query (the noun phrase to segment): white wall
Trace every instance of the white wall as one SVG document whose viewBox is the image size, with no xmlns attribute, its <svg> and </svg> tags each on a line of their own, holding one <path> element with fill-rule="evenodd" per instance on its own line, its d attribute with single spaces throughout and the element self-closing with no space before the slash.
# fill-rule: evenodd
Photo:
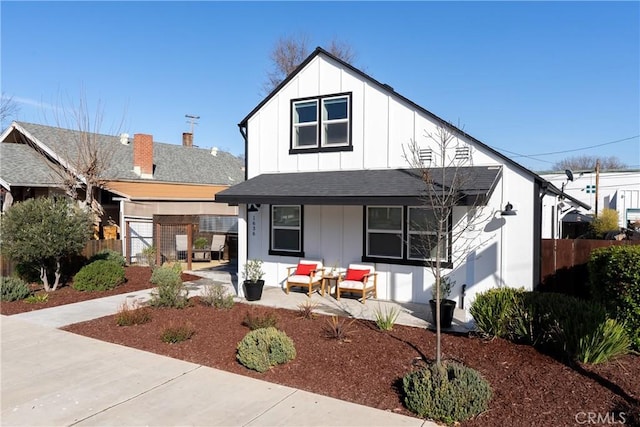
<svg viewBox="0 0 640 427">
<path fill-rule="evenodd" d="M 628 213 L 640 208 L 640 170 L 625 170 L 621 171 L 601 172 L 599 178 L 598 203 L 598 212 L 605 208 L 616 209 L 618 213 L 620 227 L 626 227 L 626 220 Z M 585 171 L 583 172 L 574 172 L 574 180 L 569 182 L 564 172 L 558 173 L 542 174 L 541 177 L 549 181 L 559 188 L 565 183 L 564 191 L 566 194 L 591 206 L 590 210 L 579 209 L 582 213 L 595 215 L 596 195 L 591 189 L 596 185 L 596 171 Z M 548 197 L 544 202 L 546 207 L 542 210 L 545 217 L 543 232 L 543 237 L 551 239 L 550 218 L 550 207 L 554 205 L 553 197 Z"/>
<path fill-rule="evenodd" d="M 248 132 L 250 143 L 248 147 L 249 179 L 262 173 L 362 169 L 405 168 L 410 166 L 403 157 L 402 148 L 414 139 L 424 148 L 436 148 L 437 143 L 429 139 L 427 134 L 435 132 L 437 125 L 431 118 L 400 99 L 363 80 L 350 70 L 338 66 L 331 61 L 320 56 L 312 61 L 248 121 Z M 351 119 L 353 151 L 345 151 L 334 153 L 306 153 L 290 155 L 291 99 L 335 93 L 352 92 L 352 115 Z M 473 148 L 473 165 L 484 165 L 501 164 L 496 158 L 479 148 Z M 460 140 L 461 145 L 469 142 Z"/>
<path fill-rule="evenodd" d="M 424 148 L 437 149 L 438 143 L 425 136 L 436 131 L 438 125 L 430 117 L 398 97 L 378 88 L 351 71 L 319 55 L 277 94 L 248 120 L 248 178 L 264 173 L 396 168 L 409 168 L 401 149 L 414 139 Z M 514 286 L 533 289 L 534 247 L 534 184 L 532 176 L 513 166 L 503 165 L 503 159 L 484 149 L 471 145 L 471 165 L 502 165 L 502 177 L 486 206 L 480 214 L 484 220 L 454 244 L 454 252 L 464 256 L 454 258 L 454 268 L 448 271 L 457 282 L 451 297 L 459 301 L 462 284 L 467 284 L 465 307 L 469 307 L 477 293 L 496 286 Z M 344 92 L 352 92 L 352 114 L 351 118 L 353 151 L 321 153 L 290 154 L 291 99 Z M 349 263 L 360 263 L 363 255 L 363 206 L 308 206 L 304 208 L 304 250 L 306 259 L 321 259 L 325 265 L 337 264 L 345 268 Z M 425 267 L 378 263 L 374 265 L 378 273 L 378 298 L 426 303 L 431 297 L 433 274 Z M 266 286 L 283 286 L 288 267 L 298 264 L 298 257 L 269 256 L 269 206 L 263 204 L 258 213 L 248 215 L 249 241 L 248 258 L 259 258 L 265 260 Z M 503 217 L 499 214 L 508 201 L 513 205 L 518 215 Z M 459 207 L 455 213 L 455 222 L 464 221 L 468 207 Z M 240 226 L 239 251 L 242 251 L 242 226 Z M 460 139 L 462 145 L 472 143 Z"/>
</svg>

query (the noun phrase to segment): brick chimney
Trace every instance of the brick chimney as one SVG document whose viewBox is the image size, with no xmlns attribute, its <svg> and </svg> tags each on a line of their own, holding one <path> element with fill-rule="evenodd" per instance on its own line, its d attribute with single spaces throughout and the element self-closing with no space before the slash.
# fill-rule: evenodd
<svg viewBox="0 0 640 427">
<path fill-rule="evenodd" d="M 134 172 L 143 178 L 153 178 L 153 139 L 152 135 L 142 134 L 134 134 L 134 142 L 133 146 L 134 152 L 133 162 L 134 168 Z"/>
<path fill-rule="evenodd" d="M 192 133 L 184 132 L 182 135 L 182 140 L 183 146 L 188 147 L 192 147 L 193 145 L 193 135 Z"/>
</svg>

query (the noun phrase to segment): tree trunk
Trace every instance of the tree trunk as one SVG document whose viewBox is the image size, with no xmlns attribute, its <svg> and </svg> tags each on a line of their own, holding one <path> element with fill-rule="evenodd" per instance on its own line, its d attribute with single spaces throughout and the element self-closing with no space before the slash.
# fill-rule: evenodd
<svg viewBox="0 0 640 427">
<path fill-rule="evenodd" d="M 54 274 L 55 278 L 55 281 L 53 285 L 52 289 L 54 292 L 57 288 L 59 284 L 61 275 L 61 264 L 59 260 L 56 260 L 56 269 Z"/>
<path fill-rule="evenodd" d="M 42 266 L 40 268 L 40 278 L 43 283 L 45 291 L 50 292 L 51 290 L 48 282 L 47 271 L 46 267 Z"/>
</svg>

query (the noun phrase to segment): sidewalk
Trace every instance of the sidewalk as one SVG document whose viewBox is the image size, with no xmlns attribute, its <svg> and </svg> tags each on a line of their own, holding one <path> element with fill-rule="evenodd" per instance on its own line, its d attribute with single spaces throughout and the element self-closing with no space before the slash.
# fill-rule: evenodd
<svg viewBox="0 0 640 427">
<path fill-rule="evenodd" d="M 147 290 L 9 316 L 1 316 L 1 425 L 6 426 L 72 426 L 134 426 L 138 425 L 171 426 L 181 425 L 206 426 L 437 426 L 430 422 L 339 400 L 203 366 L 81 336 L 55 329 L 63 325 L 115 313 L 126 299 L 146 300 L 151 292 Z M 192 294 L 197 294 L 204 283 L 212 283 L 213 279 L 205 279 L 189 286 Z M 280 288 L 267 291 L 279 299 Z"/>
</svg>

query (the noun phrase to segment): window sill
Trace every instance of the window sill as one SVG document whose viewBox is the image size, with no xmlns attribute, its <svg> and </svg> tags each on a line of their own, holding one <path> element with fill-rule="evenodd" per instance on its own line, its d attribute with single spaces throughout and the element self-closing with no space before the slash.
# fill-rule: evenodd
<svg viewBox="0 0 640 427">
<path fill-rule="evenodd" d="M 431 261 L 410 260 L 404 259 L 390 258 L 363 256 L 362 259 L 363 262 L 402 265 L 414 266 L 429 267 L 435 266 L 435 262 Z M 449 269 L 453 268 L 452 262 L 446 261 L 441 261 L 440 265 L 443 268 Z"/>
<path fill-rule="evenodd" d="M 296 252 L 292 251 L 274 250 L 269 250 L 269 255 L 283 256 L 298 257 L 304 257 L 304 251 Z"/>
<path fill-rule="evenodd" d="M 322 147 L 300 148 L 292 148 L 289 150 L 289 154 L 319 153 L 322 152 L 334 152 L 353 151 L 353 145 L 346 145 L 344 146 L 334 146 Z"/>
</svg>

